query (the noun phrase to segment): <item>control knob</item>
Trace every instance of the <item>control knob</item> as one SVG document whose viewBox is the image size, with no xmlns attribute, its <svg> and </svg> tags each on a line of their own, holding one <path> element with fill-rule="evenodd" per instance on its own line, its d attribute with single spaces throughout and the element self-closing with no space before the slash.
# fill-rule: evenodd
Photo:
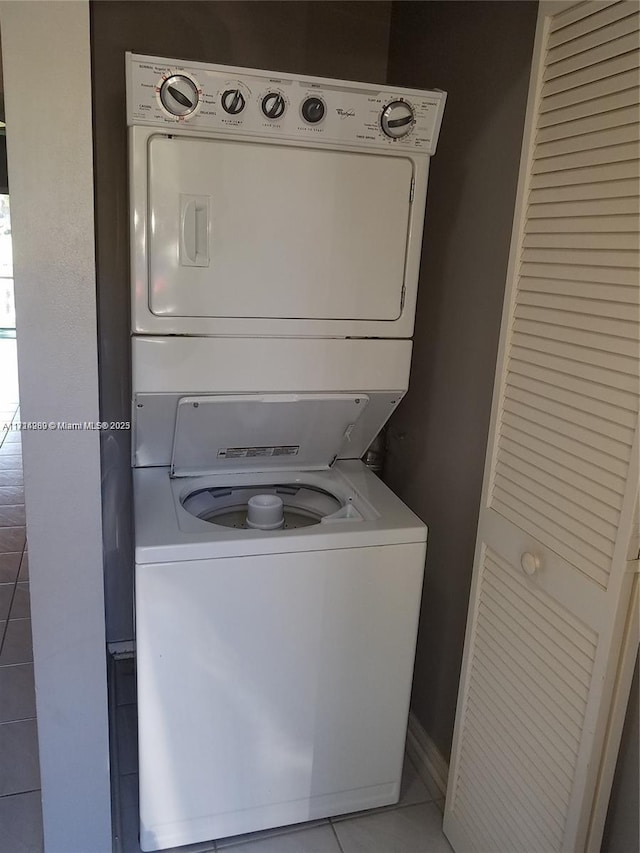
<svg viewBox="0 0 640 853">
<path fill-rule="evenodd" d="M 176 74 L 165 79 L 160 88 L 160 100 L 164 108 L 172 115 L 179 117 L 185 117 L 193 113 L 198 104 L 199 96 L 197 84 L 186 75 Z"/>
<path fill-rule="evenodd" d="M 303 103 L 301 109 L 302 116 L 305 121 L 311 124 L 315 124 L 321 121 L 324 117 L 326 110 L 325 104 L 320 98 L 314 97 L 307 97 Z"/>
<path fill-rule="evenodd" d="M 222 108 L 229 114 L 236 115 L 242 112 L 246 104 L 245 97 L 239 89 L 229 89 L 224 91 L 221 98 Z"/>
<path fill-rule="evenodd" d="M 270 92 L 263 97 L 261 105 L 262 110 L 265 116 L 270 119 L 278 119 L 285 113 L 285 102 L 283 96 L 276 92 Z"/>
<path fill-rule="evenodd" d="M 411 105 L 404 101 L 400 100 L 395 100 L 388 104 L 383 110 L 381 117 L 381 126 L 383 131 L 388 137 L 396 139 L 404 136 L 409 133 L 415 122 L 415 114 Z"/>
</svg>

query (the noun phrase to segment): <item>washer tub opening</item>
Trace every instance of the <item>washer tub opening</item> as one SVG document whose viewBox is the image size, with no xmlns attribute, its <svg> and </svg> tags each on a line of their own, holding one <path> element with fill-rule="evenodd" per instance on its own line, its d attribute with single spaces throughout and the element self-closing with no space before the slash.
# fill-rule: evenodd
<svg viewBox="0 0 640 853">
<path fill-rule="evenodd" d="M 317 487 L 303 484 L 277 484 L 273 485 L 204 488 L 193 491 L 181 499 L 182 507 L 192 515 L 204 521 L 225 527 L 252 530 L 247 524 L 248 501 L 253 497 L 264 495 L 274 495 L 282 499 L 284 507 L 284 526 L 279 529 L 292 529 L 311 526 L 320 523 L 322 519 L 339 511 L 343 506 L 343 502 L 330 493 Z"/>
</svg>

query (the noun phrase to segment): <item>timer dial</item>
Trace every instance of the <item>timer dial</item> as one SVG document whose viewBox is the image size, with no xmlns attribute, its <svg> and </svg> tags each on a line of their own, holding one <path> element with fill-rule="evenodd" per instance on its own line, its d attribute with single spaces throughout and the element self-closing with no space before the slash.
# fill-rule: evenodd
<svg viewBox="0 0 640 853">
<path fill-rule="evenodd" d="M 302 116 L 305 121 L 311 124 L 316 124 L 324 118 L 326 110 L 325 104 L 320 98 L 314 97 L 307 97 L 303 103 L 301 109 Z"/>
<path fill-rule="evenodd" d="M 262 111 L 267 118 L 275 120 L 279 118 L 284 114 L 286 106 L 283 96 L 276 92 L 269 92 L 263 97 L 261 105 Z"/>
<path fill-rule="evenodd" d="M 411 105 L 405 101 L 399 100 L 395 100 L 388 104 L 383 110 L 381 117 L 381 126 L 383 131 L 388 137 L 396 139 L 407 135 L 412 129 L 415 122 L 415 114 Z"/>
<path fill-rule="evenodd" d="M 221 98 L 222 108 L 229 114 L 236 115 L 242 112 L 246 104 L 245 98 L 242 92 L 238 89 L 229 89 L 224 91 Z"/>
<path fill-rule="evenodd" d="M 187 76 L 179 74 L 175 74 L 164 80 L 160 88 L 160 100 L 164 108 L 172 115 L 178 117 L 185 117 L 193 113 L 198 104 L 199 96 L 197 84 Z"/>
</svg>

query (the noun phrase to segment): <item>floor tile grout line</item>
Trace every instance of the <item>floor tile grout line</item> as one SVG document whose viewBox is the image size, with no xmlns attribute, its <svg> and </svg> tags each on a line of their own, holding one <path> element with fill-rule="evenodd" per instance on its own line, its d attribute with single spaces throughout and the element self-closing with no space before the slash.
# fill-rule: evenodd
<svg viewBox="0 0 640 853">
<path fill-rule="evenodd" d="M 14 667 L 25 666 L 33 666 L 33 661 L 28 661 L 26 662 L 22 662 L 0 663 L 0 671 Z M 11 621 L 17 621 L 16 619 Z"/>
<path fill-rule="evenodd" d="M 9 624 L 11 620 L 11 611 L 12 609 L 18 582 L 22 561 L 26 547 L 26 541 L 21 553 L 21 554 L 16 575 L 14 580 L 12 592 L 6 619 L 2 633 L 2 637 L 0 637 L 0 659 L 3 651 Z"/>
<path fill-rule="evenodd" d="M 10 420 L 6 423 L 13 423 L 15 419 L 16 414 L 19 408 L 19 403 L 16 405 Z M 10 431 L 3 429 L 4 434 L 0 443 L 0 449 L 4 444 L 6 439 Z"/>
<path fill-rule="evenodd" d="M 329 824 L 332 830 L 333 834 L 339 849 L 340 853 L 345 853 L 344 848 L 343 848 L 339 838 L 335 827 L 330 818 L 329 820 Z"/>
<path fill-rule="evenodd" d="M 399 803 L 386 806 L 375 807 L 357 812 L 352 812 L 347 815 L 337 815 L 327 818 L 331 824 L 338 824 L 366 817 L 379 815 L 402 810 L 417 806 L 422 806 L 436 803 L 436 798 L 432 798 L 430 794 L 428 799 L 407 803 Z"/>
<path fill-rule="evenodd" d="M 0 727 L 7 725 L 10 725 L 14 723 L 21 723 L 25 722 L 36 721 L 37 719 L 35 714 L 28 717 L 22 717 L 14 719 L 8 720 L 0 721 Z"/>
<path fill-rule="evenodd" d="M 38 787 L 38 788 L 21 791 L 12 792 L 7 794 L 0 794 L 0 800 L 5 799 L 10 797 L 19 796 L 24 794 L 35 793 L 40 793 L 42 788 Z"/>
</svg>

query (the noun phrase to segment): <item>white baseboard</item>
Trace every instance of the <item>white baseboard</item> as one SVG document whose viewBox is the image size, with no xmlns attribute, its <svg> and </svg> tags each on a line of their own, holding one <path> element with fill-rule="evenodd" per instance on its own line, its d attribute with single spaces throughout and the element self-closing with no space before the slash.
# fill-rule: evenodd
<svg viewBox="0 0 640 853">
<path fill-rule="evenodd" d="M 407 736 L 406 751 L 416 767 L 419 774 L 429 788 L 429 782 L 435 783 L 442 797 L 446 796 L 449 767 L 448 763 L 418 720 L 414 713 L 410 710 Z"/>
</svg>

